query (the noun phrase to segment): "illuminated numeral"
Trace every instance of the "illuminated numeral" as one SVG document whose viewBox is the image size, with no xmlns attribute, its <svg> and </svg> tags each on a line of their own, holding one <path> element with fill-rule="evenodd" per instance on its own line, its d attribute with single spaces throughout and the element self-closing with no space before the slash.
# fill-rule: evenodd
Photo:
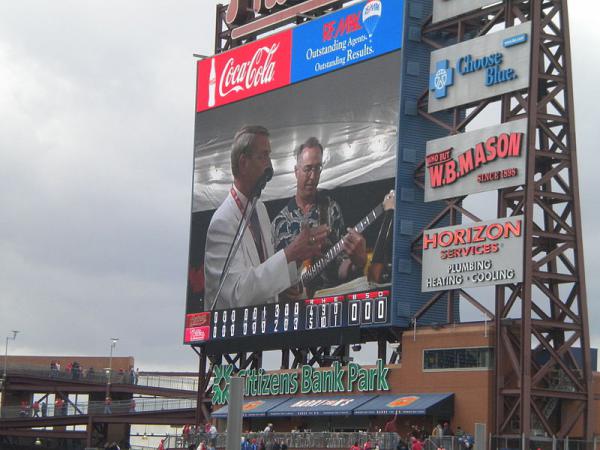
<svg viewBox="0 0 600 450">
<path fill-rule="evenodd" d="M 253 309 L 252 318 L 255 322 L 257 319 L 258 315 L 258 311 L 256 307 L 254 308 Z"/>
<path fill-rule="evenodd" d="M 299 303 L 297 302 L 295 303 L 294 304 L 294 316 L 298 316 L 299 314 Z"/>
<path fill-rule="evenodd" d="M 217 311 L 215 311 L 214 314 L 214 322 L 215 324 L 218 323 L 219 316 L 219 312 Z"/>
<path fill-rule="evenodd" d="M 359 317 L 360 311 L 360 302 L 358 301 L 352 301 L 349 305 L 349 319 L 348 321 L 349 325 L 356 325 L 360 323 Z"/>
<path fill-rule="evenodd" d="M 365 302 L 364 307 L 364 317 L 365 321 L 369 321 L 371 320 L 372 308 L 372 303 L 370 302 Z"/>
<path fill-rule="evenodd" d="M 246 334 L 247 336 L 248 326 L 247 322 L 243 322 L 242 331 L 243 329 L 243 333 L 244 337 Z"/>
<path fill-rule="evenodd" d="M 286 316 L 284 319 L 283 325 L 283 329 L 284 331 L 288 331 L 289 324 L 289 320 Z"/>
<path fill-rule="evenodd" d="M 233 321 L 230 326 L 230 336 L 232 336 L 232 338 L 235 334 L 235 324 Z"/>
<path fill-rule="evenodd" d="M 321 318 L 320 323 L 321 328 L 326 328 L 327 326 L 327 306 L 326 304 L 322 304 L 321 307 Z"/>
<path fill-rule="evenodd" d="M 287 302 L 284 306 L 284 316 L 287 317 L 289 316 L 289 305 Z"/>
<path fill-rule="evenodd" d="M 217 331 L 218 327 L 215 325 L 213 328 L 213 338 L 216 338 L 217 336 Z"/>
<path fill-rule="evenodd" d="M 294 317 L 293 322 L 293 330 L 298 330 L 298 327 L 299 321 L 298 317 Z"/>
<path fill-rule="evenodd" d="M 274 321 L 274 333 L 277 333 L 278 331 L 278 326 L 279 322 L 278 318 L 275 318 Z"/>
<path fill-rule="evenodd" d="M 246 307 L 244 310 L 244 321 L 247 321 L 248 319 L 248 310 Z"/>
<path fill-rule="evenodd" d="M 280 306 L 279 304 L 275 304 L 275 314 L 274 312 L 275 317 L 278 317 L 280 314 Z"/>
<path fill-rule="evenodd" d="M 255 320 L 253 323 L 252 321 L 252 334 L 256 334 L 257 328 L 257 324 Z"/>
<path fill-rule="evenodd" d="M 266 320 L 262 320 L 261 323 L 261 332 L 264 334 L 266 330 Z"/>
<path fill-rule="evenodd" d="M 339 326 L 340 324 L 340 318 L 341 312 L 340 303 L 334 302 L 331 306 L 331 315 L 330 326 L 335 327 Z"/>
<path fill-rule="evenodd" d="M 223 323 L 226 323 L 227 321 L 227 315 L 228 317 L 227 311 L 223 311 L 222 319 Z"/>
<path fill-rule="evenodd" d="M 226 324 L 223 324 L 221 328 L 221 337 L 226 337 L 226 332 L 227 328 Z"/>
<path fill-rule="evenodd" d="M 231 312 L 230 319 L 231 317 L 231 322 L 235 322 L 236 314 L 236 310 L 232 310 Z"/>
<path fill-rule="evenodd" d="M 387 298 L 383 297 L 385 298 L 381 298 L 376 301 L 376 311 L 375 322 L 381 323 L 382 322 L 386 322 L 387 318 Z"/>
</svg>

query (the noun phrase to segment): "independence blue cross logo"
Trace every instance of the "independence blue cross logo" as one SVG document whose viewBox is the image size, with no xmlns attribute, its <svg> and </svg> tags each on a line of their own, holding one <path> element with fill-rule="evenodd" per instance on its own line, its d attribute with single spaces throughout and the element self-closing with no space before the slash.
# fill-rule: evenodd
<svg viewBox="0 0 600 450">
<path fill-rule="evenodd" d="M 431 90 L 435 91 L 435 97 L 439 99 L 447 96 L 447 87 L 454 85 L 454 69 L 449 68 L 449 60 L 441 60 L 436 63 L 436 72 L 430 75 L 430 81 L 429 86 Z"/>
</svg>

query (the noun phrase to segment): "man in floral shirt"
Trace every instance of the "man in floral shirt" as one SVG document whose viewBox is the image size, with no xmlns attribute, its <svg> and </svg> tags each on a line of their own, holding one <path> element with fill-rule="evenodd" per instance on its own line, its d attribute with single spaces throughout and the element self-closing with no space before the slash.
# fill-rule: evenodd
<svg viewBox="0 0 600 450">
<path fill-rule="evenodd" d="M 320 225 L 327 225 L 330 230 L 328 245 L 324 246 L 325 251 L 344 237 L 343 250 L 320 276 L 312 287 L 316 289 L 331 287 L 350 280 L 362 275 L 366 261 L 366 245 L 364 237 L 352 229 L 345 227 L 343 216 L 339 204 L 324 193 L 317 190 L 322 169 L 323 153 L 323 148 L 317 138 L 311 137 L 296 149 L 295 153 L 296 159 L 295 174 L 297 182 L 296 194 L 275 218 L 272 224 L 275 246 L 276 250 L 284 249 L 288 246 L 304 227 L 316 227 Z"/>
</svg>

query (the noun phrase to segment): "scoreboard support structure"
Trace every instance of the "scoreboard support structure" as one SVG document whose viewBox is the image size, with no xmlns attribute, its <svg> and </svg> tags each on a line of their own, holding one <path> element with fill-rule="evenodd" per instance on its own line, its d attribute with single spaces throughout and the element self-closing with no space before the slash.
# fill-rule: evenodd
<svg viewBox="0 0 600 450">
<path fill-rule="evenodd" d="M 460 133 L 491 104 L 500 102 L 500 122 L 506 122 L 523 118 L 528 118 L 528 156 L 525 186 L 498 190 L 498 218 L 524 214 L 525 220 L 524 282 L 495 287 L 494 313 L 484 306 L 483 301 L 462 290 L 439 291 L 412 318 L 416 321 L 437 302 L 447 300 L 449 320 L 454 299 L 464 299 L 495 322 L 496 355 L 493 435 L 498 436 L 524 436 L 527 441 L 536 430 L 560 439 L 570 436 L 579 424 L 582 431 L 577 434 L 588 440 L 592 439 L 594 419 L 590 341 L 585 282 L 576 150 L 569 26 L 566 0 L 506 0 L 499 4 L 435 24 L 429 18 L 422 28 L 422 40 L 435 49 L 487 34 L 496 25 L 509 27 L 530 20 L 532 24 L 531 78 L 528 89 L 451 109 L 453 120 L 448 121 L 427 112 L 427 92 L 420 98 L 419 115 L 445 129 L 449 135 Z M 456 225 L 457 213 L 478 222 L 477 214 L 463 207 L 463 197 L 446 200 L 446 208 L 427 229 L 444 219 Z M 424 163 L 415 174 L 416 185 L 424 186 Z M 414 258 L 419 262 L 422 234 L 414 243 Z"/>
</svg>

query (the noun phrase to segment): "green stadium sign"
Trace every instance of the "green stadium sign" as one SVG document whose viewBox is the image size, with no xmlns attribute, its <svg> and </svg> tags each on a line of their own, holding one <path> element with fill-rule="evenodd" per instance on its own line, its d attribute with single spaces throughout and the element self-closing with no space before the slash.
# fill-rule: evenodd
<svg viewBox="0 0 600 450">
<path fill-rule="evenodd" d="M 233 373 L 234 367 L 230 365 L 219 365 L 214 367 L 214 378 L 212 388 L 212 403 L 218 405 L 227 403 L 229 396 L 229 379 L 234 375 L 245 379 L 245 395 L 250 397 L 304 394 L 343 393 L 356 391 L 361 392 L 386 391 L 390 390 L 387 378 L 389 369 L 385 368 L 383 360 L 378 359 L 374 367 L 363 368 L 358 363 L 351 363 L 345 368 L 335 361 L 330 368 L 318 370 L 308 365 L 304 365 L 299 372 L 267 372 L 263 369 L 256 369 L 240 370 L 237 374 Z"/>
</svg>

